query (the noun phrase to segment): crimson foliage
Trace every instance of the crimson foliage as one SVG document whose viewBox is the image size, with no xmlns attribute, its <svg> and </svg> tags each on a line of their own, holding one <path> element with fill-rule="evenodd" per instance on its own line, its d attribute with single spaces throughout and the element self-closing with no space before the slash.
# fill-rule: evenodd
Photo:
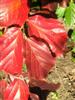
<svg viewBox="0 0 75 100">
<path fill-rule="evenodd" d="M 39 100 L 40 97 L 33 93 L 29 92 L 29 88 L 38 87 L 42 90 L 46 90 L 51 91 L 51 90 L 55 91 L 59 86 L 59 84 L 49 83 L 47 82 L 46 78 L 49 72 L 53 67 L 55 63 L 57 57 L 60 57 L 63 53 L 65 49 L 65 45 L 67 40 L 67 34 L 65 30 L 63 25 L 57 19 L 49 18 L 48 19 L 40 15 L 36 15 L 28 18 L 28 13 L 29 9 L 27 5 L 27 0 L 0 0 L 0 29 L 3 34 L 0 37 L 0 71 L 3 71 L 6 75 L 5 79 L 0 81 L 0 87 L 2 87 L 2 89 L 0 89 L 0 93 L 3 100 L 28 100 L 29 97 L 29 95 L 32 100 Z M 26 70 L 23 71 L 23 65 L 26 65 L 27 71 L 28 72 L 25 72 Z M 25 21 L 28 28 L 23 28 Z M 1 30 L 5 29 L 4 30 L 4 31 Z M 24 31 L 27 30 L 26 32 Z"/>
</svg>

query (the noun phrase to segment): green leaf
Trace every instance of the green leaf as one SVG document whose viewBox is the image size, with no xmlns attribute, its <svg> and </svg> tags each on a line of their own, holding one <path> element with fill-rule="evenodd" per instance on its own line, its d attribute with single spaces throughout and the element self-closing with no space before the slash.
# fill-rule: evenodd
<svg viewBox="0 0 75 100">
<path fill-rule="evenodd" d="M 59 97 L 57 92 L 51 92 L 51 96 L 52 100 L 59 100 Z"/>
<path fill-rule="evenodd" d="M 72 56 L 72 61 L 75 62 L 75 58 L 73 57 Z"/>
<path fill-rule="evenodd" d="M 75 30 L 73 30 L 71 38 L 74 43 L 75 41 Z"/>
<path fill-rule="evenodd" d="M 71 8 L 69 7 L 67 7 L 65 15 L 65 24 L 68 26 L 70 26 L 72 21 L 70 20 L 72 20 L 71 16 L 72 18 L 71 13 Z"/>
<path fill-rule="evenodd" d="M 23 66 L 23 72 L 27 72 L 27 67 L 25 63 Z"/>
<path fill-rule="evenodd" d="M 75 46 L 72 51 L 73 52 L 75 53 Z"/>
<path fill-rule="evenodd" d="M 1 29 L 0 31 L 0 35 L 1 37 L 3 33 Z"/>
<path fill-rule="evenodd" d="M 62 7 L 59 6 L 56 10 L 56 14 L 58 18 L 63 18 L 63 17 L 65 13 L 66 8 Z"/>
<path fill-rule="evenodd" d="M 73 26 L 75 23 L 75 6 L 74 2 L 70 2 L 69 7 L 66 8 L 65 15 L 65 24 L 69 27 L 73 27 Z"/>
</svg>

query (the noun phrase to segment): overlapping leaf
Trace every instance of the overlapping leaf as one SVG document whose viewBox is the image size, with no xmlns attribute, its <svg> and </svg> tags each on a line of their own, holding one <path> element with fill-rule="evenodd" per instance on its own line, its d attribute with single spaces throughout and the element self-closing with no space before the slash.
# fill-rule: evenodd
<svg viewBox="0 0 75 100">
<path fill-rule="evenodd" d="M 0 0 L 0 26 L 4 27 L 5 26 L 10 26 L 8 25 L 16 24 L 20 25 L 24 24 L 25 21 L 28 15 L 28 9 L 27 4 L 27 0 Z"/>
<path fill-rule="evenodd" d="M 34 38 L 25 38 L 25 45 L 24 43 L 25 47 L 25 54 L 26 64 L 28 69 L 29 75 L 31 79 L 39 79 L 37 80 L 44 79 L 46 77 L 49 71 L 53 66 L 55 62 L 55 57 L 53 57 L 48 47 L 45 42 L 42 41 Z"/>
<path fill-rule="evenodd" d="M 10 83 L 10 84 L 6 89 L 4 93 L 4 100 L 28 100 L 29 95 L 29 91 L 28 86 L 24 81 L 17 79 L 14 80 L 14 81 Z"/>
<path fill-rule="evenodd" d="M 57 20 L 55 19 L 50 19 L 52 18 L 48 19 L 47 19 L 41 16 L 37 15 L 35 16 L 34 16 L 30 18 L 29 18 L 28 22 L 29 36 L 36 36 L 36 37 L 44 39 L 49 45 L 53 52 L 58 56 L 59 56 L 64 52 L 65 44 L 67 40 L 67 35 L 65 30 L 61 23 Z"/>
<path fill-rule="evenodd" d="M 3 70 L 9 73 L 14 74 L 20 73 L 22 68 L 23 57 L 22 53 L 23 41 L 23 37 L 21 31 L 17 28 L 14 27 L 7 29 L 5 33 L 0 37 L 0 70 Z"/>
</svg>

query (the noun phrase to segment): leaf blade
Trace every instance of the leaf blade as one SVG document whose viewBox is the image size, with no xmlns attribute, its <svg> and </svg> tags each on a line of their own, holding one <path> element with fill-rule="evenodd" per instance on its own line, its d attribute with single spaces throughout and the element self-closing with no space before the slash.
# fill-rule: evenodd
<svg viewBox="0 0 75 100">
<path fill-rule="evenodd" d="M 42 79 L 46 77 L 48 73 L 51 69 L 55 63 L 55 57 L 53 57 L 50 51 L 49 50 L 49 49 L 45 43 L 34 38 L 27 38 L 25 41 L 25 49 L 26 49 L 25 53 L 25 57 L 26 61 L 25 60 L 27 67 L 28 71 L 30 79 L 30 80 L 33 79 Z"/>
<path fill-rule="evenodd" d="M 28 17 L 28 10 L 29 12 L 28 8 L 29 9 L 27 5 L 27 0 L 14 0 L 16 1 L 12 0 L 10 1 L 8 0 L 4 1 L 6 0 L 1 0 L 3 1 L 0 0 L 0 27 L 1 25 L 2 27 L 9 26 L 15 24 L 20 26 L 24 24 L 25 21 Z"/>
<path fill-rule="evenodd" d="M 17 28 L 14 27 L 7 29 L 8 30 L 4 33 L 5 34 L 0 37 L 0 70 L 3 70 L 9 73 L 13 74 L 17 74 L 21 73 L 22 66 L 23 62 L 23 55 L 22 51 L 23 45 L 23 37 L 21 31 Z"/>
<path fill-rule="evenodd" d="M 29 91 L 28 86 L 24 81 L 17 79 L 14 80 L 14 81 L 10 83 L 10 84 L 6 89 L 4 93 L 4 100 L 28 100 L 29 95 Z"/>
<path fill-rule="evenodd" d="M 59 56 L 63 54 L 65 48 L 65 44 L 67 40 L 67 34 L 63 26 L 59 21 L 55 19 L 50 19 L 52 18 L 48 19 L 47 19 L 38 15 L 32 17 L 28 20 L 29 32 L 29 36 L 36 36 L 36 37 L 44 39 L 49 45 L 51 49 L 56 55 L 57 56 Z"/>
</svg>

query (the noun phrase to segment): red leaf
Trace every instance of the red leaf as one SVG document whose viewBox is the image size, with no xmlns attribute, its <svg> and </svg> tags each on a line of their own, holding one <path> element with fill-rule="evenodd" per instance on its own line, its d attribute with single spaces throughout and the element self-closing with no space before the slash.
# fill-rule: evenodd
<svg viewBox="0 0 75 100">
<path fill-rule="evenodd" d="M 41 4 L 41 8 L 44 9 L 48 9 L 50 11 L 55 11 L 56 7 L 57 7 L 57 1 L 54 2 L 53 0 L 52 2 L 49 0 L 40 0 Z"/>
<path fill-rule="evenodd" d="M 30 82 L 30 87 L 40 87 L 42 91 L 43 90 L 54 91 L 58 89 L 60 87 L 60 83 L 54 84 L 56 83 L 50 83 L 45 80 L 38 80 L 32 79 Z"/>
<path fill-rule="evenodd" d="M 66 8 L 69 3 L 69 0 L 63 0 L 60 2 L 60 6 L 61 6 Z"/>
<path fill-rule="evenodd" d="M 7 86 L 7 84 L 5 80 L 0 80 L 0 99 L 4 98 L 3 97 L 4 92 Z"/>
<path fill-rule="evenodd" d="M 29 95 L 29 91 L 28 86 L 24 81 L 17 79 L 16 79 L 11 83 L 10 84 L 6 89 L 4 95 L 4 100 L 28 100 Z"/>
<path fill-rule="evenodd" d="M 41 16 L 37 15 L 36 16 L 30 17 L 28 21 L 29 31 L 29 36 L 36 36 L 36 37 L 44 39 L 46 41 L 47 41 L 51 48 L 54 53 L 58 56 L 59 56 L 63 53 L 65 48 L 65 44 L 67 40 L 67 36 L 66 32 L 64 28 L 60 22 L 58 20 L 54 19 L 51 18 L 47 19 Z"/>
<path fill-rule="evenodd" d="M 23 45 L 23 41 L 22 32 L 17 28 L 13 27 L 13 28 L 6 29 L 8 30 L 0 37 L 0 70 L 3 70 L 9 73 L 14 74 L 20 73 L 22 68 L 23 58 L 22 51 Z"/>
<path fill-rule="evenodd" d="M 27 65 L 30 78 L 35 79 L 44 79 L 47 75 L 49 71 L 53 66 L 55 62 L 55 57 L 52 56 L 50 51 L 49 50 L 48 46 L 43 42 L 39 40 L 32 38 L 26 38 L 25 43 L 25 51 L 26 65 Z"/>
<path fill-rule="evenodd" d="M 30 100 L 40 100 L 39 96 L 37 94 L 31 93 L 30 96 Z"/>
<path fill-rule="evenodd" d="M 13 24 L 17 24 L 21 25 L 24 24 L 24 23 L 28 16 L 28 11 L 27 0 L 0 0 L 0 26 L 5 27 L 3 26 L 8 26 Z"/>
</svg>

